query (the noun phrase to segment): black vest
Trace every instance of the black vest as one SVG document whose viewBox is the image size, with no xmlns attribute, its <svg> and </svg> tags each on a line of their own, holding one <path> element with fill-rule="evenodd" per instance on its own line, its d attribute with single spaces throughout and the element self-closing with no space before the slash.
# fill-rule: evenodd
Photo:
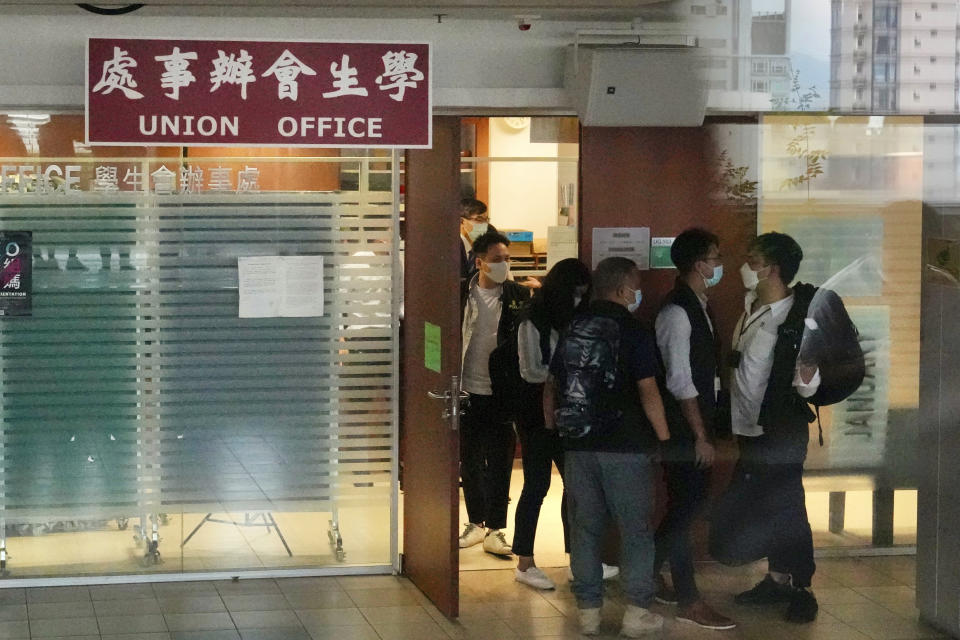
<svg viewBox="0 0 960 640">
<path fill-rule="evenodd" d="M 718 370 L 720 347 L 720 341 L 710 327 L 710 322 L 716 328 L 711 316 L 708 322 L 709 306 L 706 313 L 697 296 L 688 285 L 678 281 L 676 288 L 665 298 L 664 306 L 671 304 L 677 305 L 685 311 L 691 326 L 690 349 L 690 364 L 693 382 L 698 392 L 698 403 L 707 434 L 713 436 L 713 420 L 716 408 L 715 380 Z M 667 391 L 664 378 L 661 388 L 672 441 L 689 441 L 693 439 L 693 433 L 682 414 L 678 401 Z"/>
</svg>

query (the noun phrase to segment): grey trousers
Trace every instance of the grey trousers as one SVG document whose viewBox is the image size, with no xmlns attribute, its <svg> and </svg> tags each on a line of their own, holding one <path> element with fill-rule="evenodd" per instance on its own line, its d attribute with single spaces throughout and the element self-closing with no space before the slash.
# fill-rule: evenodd
<svg viewBox="0 0 960 640">
<path fill-rule="evenodd" d="M 572 589 L 580 608 L 596 608 L 602 606 L 603 590 L 601 556 L 608 513 L 613 517 L 621 532 L 620 578 L 624 593 L 630 604 L 646 608 L 651 605 L 655 594 L 653 571 L 655 548 L 651 523 L 654 495 L 652 455 L 637 453 L 618 453 L 583 451 L 567 451 L 565 461 L 566 486 L 571 534 L 571 568 L 574 578 Z"/>
</svg>

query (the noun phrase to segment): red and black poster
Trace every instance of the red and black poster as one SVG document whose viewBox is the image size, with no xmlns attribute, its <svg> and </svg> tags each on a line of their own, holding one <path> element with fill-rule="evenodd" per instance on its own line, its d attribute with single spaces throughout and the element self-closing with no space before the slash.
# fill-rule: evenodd
<svg viewBox="0 0 960 640">
<path fill-rule="evenodd" d="M 32 274 L 32 231 L 0 231 L 0 256 L 2 267 L 0 271 L 0 316 L 31 316 Z"/>
</svg>

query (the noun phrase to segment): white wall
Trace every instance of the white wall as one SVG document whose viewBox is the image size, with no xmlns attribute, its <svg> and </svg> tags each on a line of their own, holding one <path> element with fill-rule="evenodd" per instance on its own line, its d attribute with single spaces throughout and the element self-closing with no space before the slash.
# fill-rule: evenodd
<svg viewBox="0 0 960 640">
<path fill-rule="evenodd" d="M 558 205 L 558 166 L 556 162 L 492 162 L 490 166 L 489 199 L 488 206 L 493 224 L 500 229 L 519 229 L 533 231 L 535 237 L 546 237 L 547 227 L 557 225 Z M 558 145 L 554 143 L 530 143 L 530 126 L 518 130 L 507 126 L 503 118 L 490 118 L 489 153 L 493 158 L 512 157 L 558 157 Z"/>
<path fill-rule="evenodd" d="M 547 111 L 571 112 L 562 85 L 563 52 L 578 28 L 624 27 L 620 24 L 583 22 L 537 22 L 529 32 L 520 32 L 513 20 L 446 20 L 439 25 L 434 18 L 386 18 L 381 20 L 313 17 L 260 17 L 160 16 L 144 10 L 125 16 L 106 17 L 92 15 L 71 6 L 58 7 L 59 15 L 14 15 L 8 6 L 0 17 L 0 108 L 42 106 L 79 106 L 83 105 L 84 54 L 86 37 L 230 38 L 427 41 L 433 43 L 434 102 L 436 108 L 481 107 L 531 107 Z"/>
</svg>

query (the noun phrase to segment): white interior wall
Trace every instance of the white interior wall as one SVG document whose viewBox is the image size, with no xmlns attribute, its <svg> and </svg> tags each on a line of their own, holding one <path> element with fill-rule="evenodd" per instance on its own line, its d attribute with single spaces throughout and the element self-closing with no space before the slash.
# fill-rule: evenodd
<svg viewBox="0 0 960 640">
<path fill-rule="evenodd" d="M 6 10 L 0 21 L 4 35 L 0 42 L 0 108 L 44 106 L 80 107 L 83 103 L 84 56 L 86 37 L 222 38 L 282 40 L 288 39 L 426 41 L 433 44 L 434 106 L 439 109 L 496 107 L 541 109 L 545 112 L 571 112 L 562 84 L 563 53 L 577 29 L 625 27 L 615 23 L 581 22 L 537 22 L 530 31 L 521 32 L 512 20 L 460 20 L 448 18 L 438 25 L 435 18 L 386 18 L 382 20 L 312 17 L 161 16 L 145 10 L 124 16 L 99 17 L 70 6 L 57 8 L 61 14 L 15 15 Z"/>
<path fill-rule="evenodd" d="M 491 222 L 500 229 L 517 229 L 533 231 L 535 237 L 546 237 L 547 227 L 557 224 L 558 204 L 558 167 L 556 162 L 492 162 L 490 166 L 489 189 L 489 206 Z M 489 151 L 491 157 L 557 157 L 559 144 L 554 143 L 530 143 L 530 125 L 520 130 L 509 127 L 502 118 L 490 118 Z"/>
</svg>

